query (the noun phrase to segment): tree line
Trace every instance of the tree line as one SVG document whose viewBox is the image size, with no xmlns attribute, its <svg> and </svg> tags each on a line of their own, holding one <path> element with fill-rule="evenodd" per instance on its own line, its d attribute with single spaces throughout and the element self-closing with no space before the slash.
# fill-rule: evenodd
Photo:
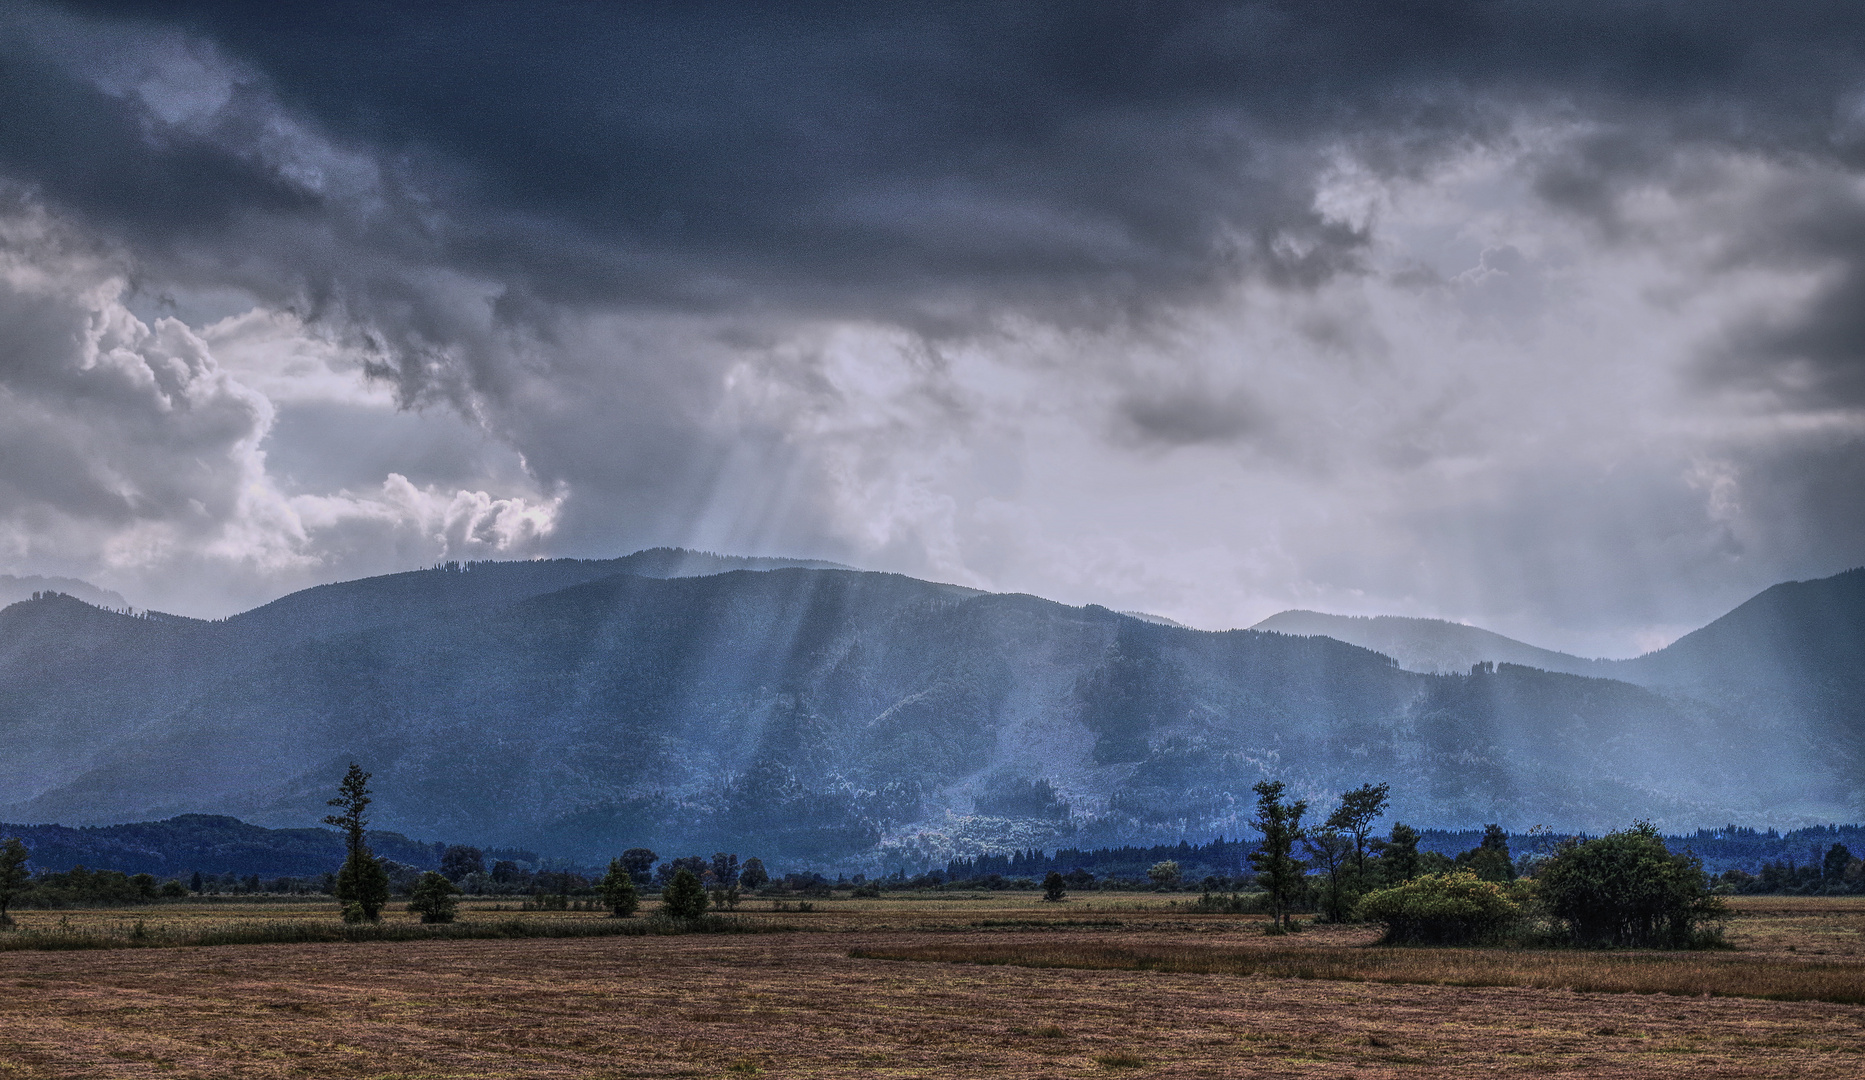
<svg viewBox="0 0 1865 1080">
<path fill-rule="evenodd" d="M 1539 914 L 1550 928 L 1541 932 L 1582 946 L 1687 947 L 1719 941 L 1719 921 L 1725 911 L 1697 857 L 1669 851 L 1657 830 L 1645 822 L 1595 839 L 1564 839 L 1553 851 L 1519 869 L 1500 825 L 1487 826 L 1479 845 L 1452 858 L 1418 849 L 1419 832 L 1397 821 L 1383 838 L 1374 829 L 1389 804 L 1389 786 L 1367 784 L 1351 791 L 1317 824 L 1307 824 L 1309 803 L 1289 797 L 1283 782 L 1266 781 L 1256 784 L 1256 828 L 1262 838 L 1251 859 L 1273 932 L 1296 930 L 1295 913 L 1308 910 L 1327 922 L 1367 921 L 1383 923 L 1390 943 L 1478 943 L 1502 939 Z"/>
<path fill-rule="evenodd" d="M 1511 857 L 1508 834 L 1497 824 L 1487 826 L 1476 846 L 1453 856 L 1420 848 L 1421 832 L 1397 821 L 1381 836 L 1375 829 L 1390 804 L 1388 784 L 1367 784 L 1348 792 L 1317 822 L 1279 780 L 1256 784 L 1256 841 L 1116 849 L 1123 863 L 1169 853 L 1145 868 L 1145 886 L 1163 890 L 1188 887 L 1184 865 L 1213 864 L 1236 873 L 1205 875 L 1196 911 L 1262 911 L 1277 931 L 1293 930 L 1301 913 L 1334 923 L 1366 918 L 1386 923 L 1394 940 L 1465 940 L 1489 935 L 1532 910 L 1560 922 L 1575 941 L 1683 944 L 1720 911 L 1710 891 L 1865 891 L 1865 864 L 1839 842 L 1810 865 L 1766 864 L 1757 876 L 1733 869 L 1712 882 L 1694 855 L 1673 853 L 1648 824 L 1600 838 L 1565 838 L 1548 851 Z M 825 896 L 833 886 L 819 874 L 795 873 L 774 881 L 759 859 L 724 852 L 662 861 L 650 848 L 631 848 L 615 858 L 599 878 L 569 871 L 531 870 L 463 844 L 441 849 L 438 870 L 423 871 L 374 855 L 368 840 L 369 774 L 352 762 L 323 822 L 338 829 L 346 852 L 341 867 L 318 882 L 318 890 L 337 896 L 346 922 L 376 922 L 392 894 L 404 894 L 423 921 L 450 922 L 462 893 L 528 892 L 539 907 L 599 904 L 618 917 L 634 914 L 644 893 L 659 892 L 664 916 L 689 919 L 737 907 L 743 893 L 786 890 Z M 48 906 L 136 903 L 200 893 L 211 885 L 197 872 L 190 883 L 79 867 L 62 873 L 27 875 L 25 845 L 13 837 L 0 844 L 0 921 L 14 903 Z M 1048 864 L 1040 886 L 1050 901 L 1098 884 L 1138 885 L 1133 879 L 1097 879 L 1079 866 L 1064 874 L 1055 864 L 1085 852 L 1031 852 L 952 862 L 942 874 L 838 882 L 858 895 L 877 895 L 885 887 L 1037 887 L 1034 878 L 1005 879 L 994 867 L 1014 872 Z M 249 894 L 263 890 L 259 877 L 224 875 L 210 887 Z M 276 879 L 268 891 L 312 891 L 301 879 Z M 1603 924 L 1600 910 L 1636 909 Z"/>
</svg>

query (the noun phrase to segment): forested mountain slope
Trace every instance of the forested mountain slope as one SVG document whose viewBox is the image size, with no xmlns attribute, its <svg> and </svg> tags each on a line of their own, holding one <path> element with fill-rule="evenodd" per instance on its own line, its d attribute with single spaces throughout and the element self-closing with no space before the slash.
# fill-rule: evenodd
<svg viewBox="0 0 1865 1080">
<path fill-rule="evenodd" d="M 590 857 L 638 844 L 684 850 L 742 849 L 824 860 L 890 851 L 927 859 L 1022 844 L 1135 842 L 1243 833 L 1255 781 L 1273 775 L 1317 800 L 1364 781 L 1392 783 L 1397 815 L 1417 824 L 1462 827 L 1481 820 L 1602 830 L 1642 816 L 1690 828 L 1707 821 L 1847 820 L 1857 816 L 1855 775 L 1829 769 L 1815 749 L 1731 711 L 1624 683 L 1509 666 L 1470 675 L 1406 672 L 1384 656 L 1333 640 L 1249 631 L 1205 633 L 1022 596 L 987 594 L 885 574 L 793 568 L 668 579 L 615 572 L 545 589 L 608 567 L 541 563 L 430 571 L 325 587 L 220 623 L 126 617 L 60 597 L 12 606 L 0 618 L 0 820 L 110 822 L 194 812 L 234 814 L 266 825 L 311 825 L 350 759 L 376 773 L 378 826 L 418 836 L 513 844 Z"/>
<path fill-rule="evenodd" d="M 1835 770 L 1851 778 L 1855 790 L 1865 792 L 1865 567 L 1823 579 L 1774 585 L 1719 619 L 1656 652 L 1612 665 L 1610 675 L 1744 716 L 1753 724 L 1832 761 Z"/>
</svg>

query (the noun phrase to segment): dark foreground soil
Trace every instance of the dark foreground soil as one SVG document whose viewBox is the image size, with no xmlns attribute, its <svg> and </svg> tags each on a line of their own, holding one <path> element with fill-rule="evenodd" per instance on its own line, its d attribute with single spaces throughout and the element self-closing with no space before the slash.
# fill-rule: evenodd
<svg viewBox="0 0 1865 1080">
<path fill-rule="evenodd" d="M 1133 971 L 1047 969 L 850 959 L 850 949 L 986 938 L 994 944 L 1054 934 L 946 932 L 270 946 L 0 954 L 0 1078 L 173 1077 L 992 1077 L 1384 1077 L 1560 1075 L 1594 1077 L 1865 1077 L 1865 1006 L 1510 988 L 1467 988 Z"/>
</svg>

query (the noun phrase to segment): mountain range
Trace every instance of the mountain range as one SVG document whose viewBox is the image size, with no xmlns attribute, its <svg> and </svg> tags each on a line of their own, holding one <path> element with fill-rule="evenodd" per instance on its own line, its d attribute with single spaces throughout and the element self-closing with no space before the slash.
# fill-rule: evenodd
<svg viewBox="0 0 1865 1080">
<path fill-rule="evenodd" d="M 832 566 L 655 549 L 617 560 L 461 564 L 313 588 L 222 621 L 122 613 L 53 593 L 0 610 L 0 820 L 107 823 L 203 812 L 292 828 L 316 822 L 350 760 L 374 773 L 376 828 L 597 859 L 629 847 L 742 851 L 846 865 L 925 865 L 957 856 L 1035 846 L 1134 843 L 1245 834 L 1255 781 L 1273 776 L 1318 805 L 1363 782 L 1391 783 L 1394 815 L 1418 826 L 1607 829 L 1644 817 L 1677 829 L 1727 821 L 1786 825 L 1856 819 L 1861 808 L 1865 570 L 1773 588 L 1667 649 L 1637 659 L 1557 671 L 1501 658 L 1458 672 L 1415 671 L 1376 650 L 1311 632 L 1318 624 L 1289 618 L 1276 627 L 1207 633 L 1118 613 Z"/>
</svg>

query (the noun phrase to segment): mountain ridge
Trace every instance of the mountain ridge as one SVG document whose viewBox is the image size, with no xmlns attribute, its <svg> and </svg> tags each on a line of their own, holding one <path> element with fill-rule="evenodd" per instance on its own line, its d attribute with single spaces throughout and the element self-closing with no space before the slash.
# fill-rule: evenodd
<svg viewBox="0 0 1865 1080">
<path fill-rule="evenodd" d="M 1610 661 L 1585 658 L 1537 647 L 1476 626 L 1435 619 L 1398 616 L 1343 616 L 1298 609 L 1278 613 L 1251 626 L 1255 630 L 1307 636 L 1327 636 L 1389 655 L 1409 670 L 1441 674 L 1464 672 L 1478 662 L 1511 663 L 1570 674 L 1611 678 Z"/>
<path fill-rule="evenodd" d="M 376 772 L 382 827 L 417 835 L 454 835 L 593 856 L 618 844 L 701 848 L 729 841 L 796 858 L 926 861 L 1006 848 L 1243 834 L 1255 780 L 1274 776 L 1315 801 L 1365 781 L 1393 783 L 1396 814 L 1423 827 L 1502 819 L 1601 830 L 1641 816 L 1689 827 L 1706 820 L 1806 822 L 1855 818 L 1856 771 L 1778 716 L 1757 725 L 1749 714 L 1678 690 L 1506 664 L 1457 675 L 1408 672 L 1388 657 L 1338 640 L 1247 630 L 1204 632 L 1149 623 L 1110 611 L 858 571 L 783 567 L 671 579 L 617 572 L 541 593 L 536 589 L 612 566 L 495 564 L 344 583 L 368 601 L 353 605 L 341 588 L 299 596 L 294 634 L 258 633 L 244 616 L 213 623 L 120 615 L 59 596 L 0 610 L 0 733 L 18 750 L 0 765 L 0 818 L 78 823 L 225 812 L 268 826 L 312 822 L 350 759 Z"/>
</svg>

